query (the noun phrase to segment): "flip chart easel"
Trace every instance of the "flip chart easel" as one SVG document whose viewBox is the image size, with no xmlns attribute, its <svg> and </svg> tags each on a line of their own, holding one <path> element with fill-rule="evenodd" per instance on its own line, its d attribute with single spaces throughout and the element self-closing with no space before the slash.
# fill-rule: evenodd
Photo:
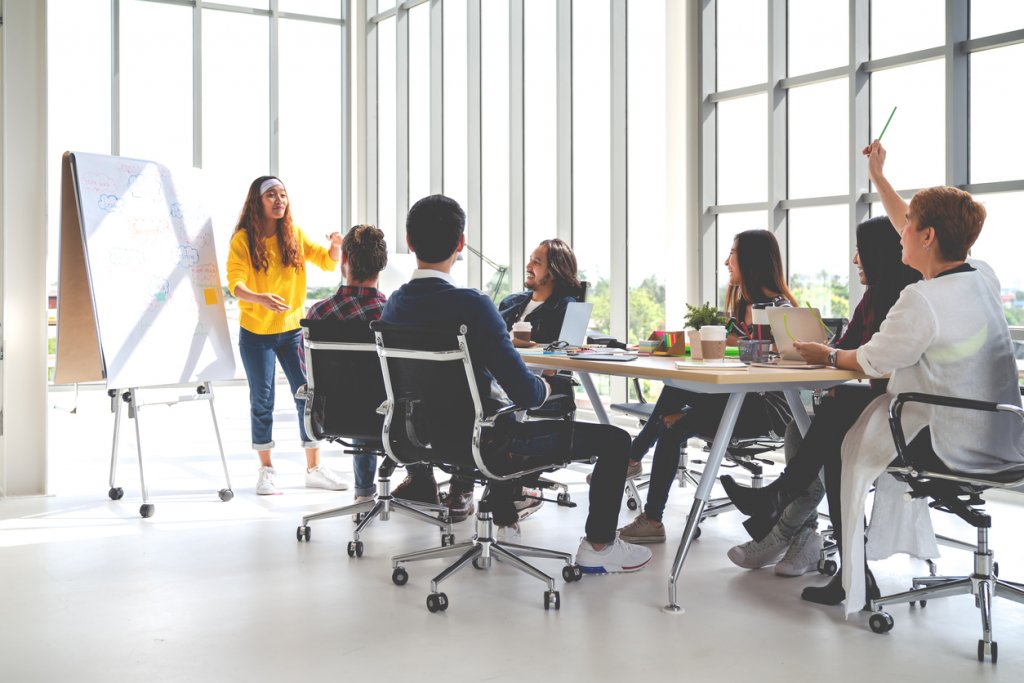
<svg viewBox="0 0 1024 683">
<path fill-rule="evenodd" d="M 115 483 L 121 403 L 129 404 L 129 419 L 134 419 L 143 499 L 140 515 L 150 517 L 156 508 L 149 501 L 143 473 L 138 411 L 143 405 L 163 405 L 194 400 L 208 400 L 228 487 L 219 492 L 222 501 L 233 497 L 213 401 L 211 381 L 233 378 L 235 369 L 214 244 L 212 222 L 198 199 L 197 179 L 189 174 L 175 174 L 156 162 L 128 158 L 67 152 L 62 159 L 61 215 L 55 384 L 106 381 L 115 418 L 108 497 L 117 501 L 124 493 Z M 137 397 L 139 389 L 189 386 L 194 392 L 170 401 L 143 403 Z"/>
</svg>

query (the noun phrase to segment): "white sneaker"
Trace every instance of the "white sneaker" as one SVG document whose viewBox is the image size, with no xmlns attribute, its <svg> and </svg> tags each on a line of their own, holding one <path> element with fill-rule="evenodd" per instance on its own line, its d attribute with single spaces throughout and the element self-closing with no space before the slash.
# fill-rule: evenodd
<svg viewBox="0 0 1024 683">
<path fill-rule="evenodd" d="M 354 503 L 356 504 L 366 502 L 375 501 L 377 496 L 376 493 L 366 496 L 362 496 L 356 495 L 354 498 Z M 352 517 L 353 521 L 357 523 L 361 521 L 362 517 L 369 512 L 365 512 L 361 513 L 353 514 Z"/>
<path fill-rule="evenodd" d="M 541 492 L 537 489 L 523 488 L 522 493 L 524 497 L 523 500 L 517 500 L 513 502 L 516 509 L 519 521 L 522 521 L 540 509 L 544 503 Z"/>
<path fill-rule="evenodd" d="M 817 570 L 823 543 L 822 536 L 816 531 L 809 527 L 804 527 L 797 534 L 782 560 L 775 567 L 775 574 L 783 576 L 801 576 L 806 573 Z"/>
<path fill-rule="evenodd" d="M 635 572 L 643 568 L 651 561 L 652 553 L 648 548 L 626 542 L 617 537 L 613 541 L 598 552 L 586 539 L 582 539 L 576 554 L 576 561 L 583 573 L 594 574 Z"/>
<path fill-rule="evenodd" d="M 260 467 L 258 471 L 258 479 L 255 492 L 259 495 L 273 495 L 277 493 L 275 482 L 276 472 L 273 467 Z"/>
<path fill-rule="evenodd" d="M 496 539 L 499 543 L 522 544 L 522 536 L 520 528 L 518 524 L 514 524 L 509 526 L 498 526 L 496 534 Z"/>
<path fill-rule="evenodd" d="M 756 569 L 774 564 L 780 560 L 790 546 L 792 540 L 782 538 L 777 526 L 761 541 L 752 541 L 730 548 L 727 555 L 732 562 L 740 567 L 748 569 Z"/>
<path fill-rule="evenodd" d="M 346 490 L 349 488 L 348 484 L 340 480 L 336 473 L 322 465 L 317 465 L 313 470 L 307 470 L 305 477 L 305 486 L 308 488 L 318 488 L 339 491 Z"/>
</svg>

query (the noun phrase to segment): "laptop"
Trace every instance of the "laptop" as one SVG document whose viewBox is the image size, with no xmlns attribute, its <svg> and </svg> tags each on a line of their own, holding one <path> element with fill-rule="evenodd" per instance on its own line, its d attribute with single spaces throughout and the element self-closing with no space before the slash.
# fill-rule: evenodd
<svg viewBox="0 0 1024 683">
<path fill-rule="evenodd" d="M 574 347 L 579 347 L 584 345 L 593 307 L 593 303 L 587 302 L 569 302 L 567 306 L 558 340 L 563 341 Z"/>
<path fill-rule="evenodd" d="M 751 365 L 766 367 L 783 367 L 807 369 L 815 369 L 825 367 L 820 364 L 808 364 L 795 349 L 794 341 L 826 343 L 832 335 L 830 330 L 824 325 L 816 308 L 804 307 L 773 307 L 765 309 L 774 341 L 780 355 L 778 360 L 761 363 L 752 363 Z"/>
</svg>

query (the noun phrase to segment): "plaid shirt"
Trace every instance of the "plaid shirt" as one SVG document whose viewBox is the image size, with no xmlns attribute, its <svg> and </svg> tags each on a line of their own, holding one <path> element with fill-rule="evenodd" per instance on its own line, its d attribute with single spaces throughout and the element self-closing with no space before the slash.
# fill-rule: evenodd
<svg viewBox="0 0 1024 683">
<path fill-rule="evenodd" d="M 327 319 L 340 320 L 346 320 L 359 319 L 369 321 L 380 319 L 383 308 L 386 302 L 386 297 L 376 288 L 353 287 L 342 284 L 334 295 L 313 305 L 306 314 L 306 319 L 317 320 Z"/>
</svg>

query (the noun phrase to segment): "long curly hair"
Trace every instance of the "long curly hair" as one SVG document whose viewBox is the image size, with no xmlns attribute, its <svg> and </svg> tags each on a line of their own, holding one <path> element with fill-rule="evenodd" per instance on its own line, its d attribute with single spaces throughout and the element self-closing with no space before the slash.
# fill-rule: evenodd
<svg viewBox="0 0 1024 683">
<path fill-rule="evenodd" d="M 585 296 L 584 286 L 579 279 L 577 273 L 577 259 L 571 247 L 561 239 L 555 238 L 542 241 L 539 246 L 547 248 L 548 268 L 556 281 L 552 296 L 556 299 L 569 296 L 582 300 Z"/>
<path fill-rule="evenodd" d="M 260 189 L 263 182 L 270 179 L 280 180 L 273 176 L 259 176 L 251 184 L 234 232 L 246 231 L 252 267 L 257 271 L 269 269 L 269 261 L 262 234 L 265 217 Z M 284 265 L 293 267 L 297 271 L 304 269 L 304 259 L 293 227 L 289 201 L 285 208 L 284 216 L 277 221 L 276 233 Z"/>
</svg>

